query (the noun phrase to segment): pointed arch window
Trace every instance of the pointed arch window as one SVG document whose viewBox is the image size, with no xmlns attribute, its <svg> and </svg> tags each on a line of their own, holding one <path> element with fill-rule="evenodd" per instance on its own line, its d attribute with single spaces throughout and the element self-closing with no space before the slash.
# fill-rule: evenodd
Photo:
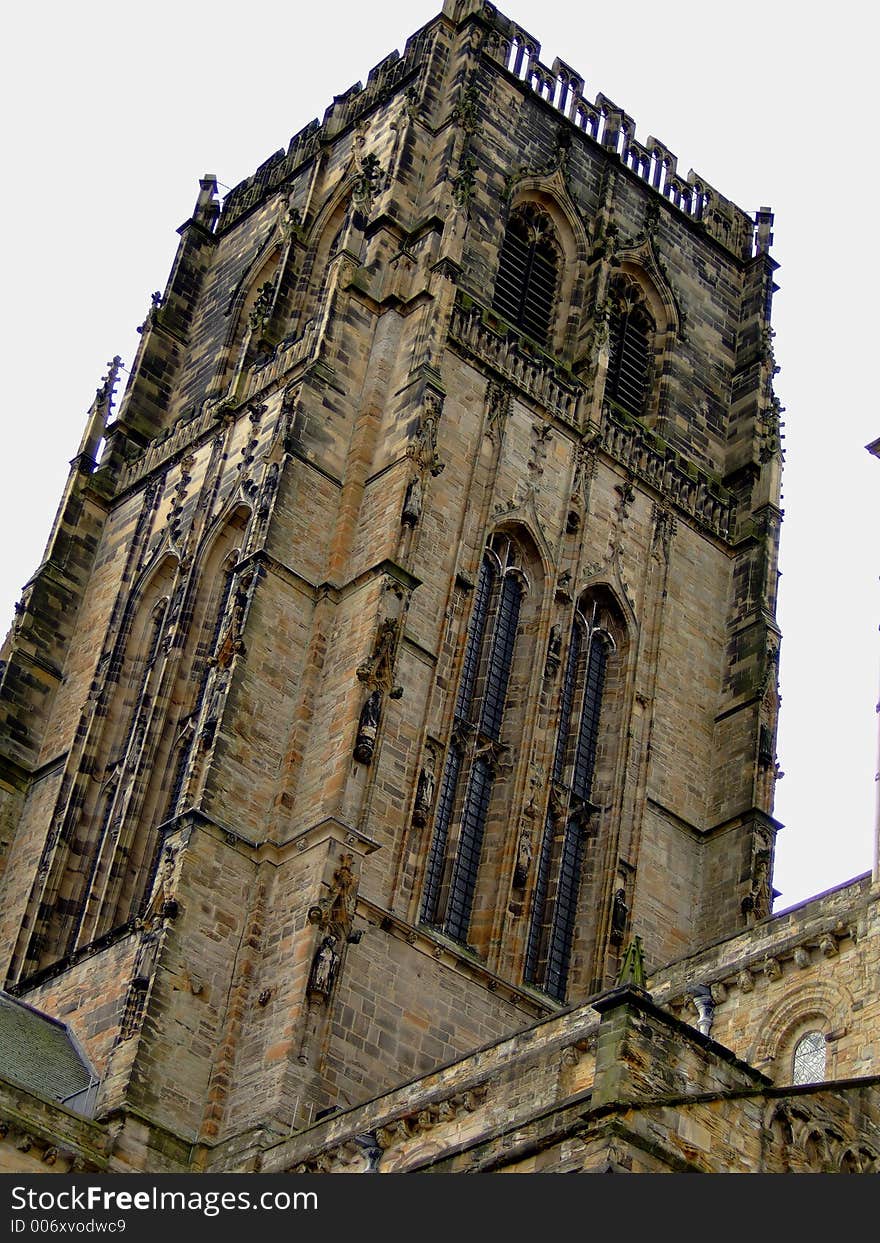
<svg viewBox="0 0 880 1243">
<path fill-rule="evenodd" d="M 592 807 L 591 797 L 602 718 L 603 699 L 610 661 L 616 658 L 617 648 L 606 612 L 594 600 L 587 610 L 577 610 L 571 633 L 561 691 L 559 720 L 551 779 L 551 790 L 538 859 L 524 966 L 524 978 L 561 1002 L 565 999 L 582 877 L 585 832 Z"/>
<path fill-rule="evenodd" d="M 454 711 L 452 735 L 440 785 L 422 903 L 422 920 L 439 927 L 459 942 L 467 942 L 483 840 L 493 790 L 522 603 L 527 586 L 517 545 L 502 533 L 494 537 L 485 552 L 480 568 Z"/>
<path fill-rule="evenodd" d="M 533 204 L 527 204 L 513 212 L 501 244 L 493 304 L 495 310 L 542 345 L 548 345 L 553 324 L 560 264 L 558 244 L 550 217 Z"/>
<path fill-rule="evenodd" d="M 654 335 L 654 324 L 639 291 L 633 281 L 620 282 L 613 288 L 609 316 L 609 361 L 605 391 L 605 397 L 630 414 L 640 416 L 644 413 L 650 382 Z"/>
</svg>

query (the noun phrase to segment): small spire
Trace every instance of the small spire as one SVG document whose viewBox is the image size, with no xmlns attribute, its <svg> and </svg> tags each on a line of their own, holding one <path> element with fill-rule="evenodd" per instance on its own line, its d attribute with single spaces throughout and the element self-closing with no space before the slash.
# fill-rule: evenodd
<svg viewBox="0 0 880 1243">
<path fill-rule="evenodd" d="M 193 219 L 211 232 L 216 225 L 221 209 L 217 196 L 218 181 L 215 175 L 207 172 L 199 181 L 200 190 L 193 213 Z"/>
<path fill-rule="evenodd" d="M 646 985 L 646 977 L 642 945 L 640 936 L 636 935 L 626 949 L 617 982 L 618 987 L 630 986 L 645 989 Z"/>
<path fill-rule="evenodd" d="M 78 452 L 72 463 L 78 469 L 84 469 L 86 473 L 91 473 L 96 463 L 100 444 L 106 427 L 111 420 L 116 387 L 122 362 L 121 357 L 117 355 L 107 363 L 107 373 L 102 379 L 88 413 L 86 424 Z"/>
<path fill-rule="evenodd" d="M 773 235 L 772 228 L 774 221 L 774 214 L 769 206 L 762 206 L 755 215 L 755 238 L 756 252 L 759 254 L 768 252 L 773 243 Z"/>
<path fill-rule="evenodd" d="M 95 405 L 104 411 L 105 424 L 111 417 L 116 387 L 118 383 L 119 371 L 122 365 L 122 358 L 117 355 L 107 363 L 108 373 L 102 377 L 101 384 L 97 391 Z"/>
</svg>

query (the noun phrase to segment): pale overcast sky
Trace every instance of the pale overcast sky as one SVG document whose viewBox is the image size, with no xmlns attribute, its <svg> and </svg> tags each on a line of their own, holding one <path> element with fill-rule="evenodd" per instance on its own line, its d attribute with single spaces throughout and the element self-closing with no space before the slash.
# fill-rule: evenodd
<svg viewBox="0 0 880 1243">
<path fill-rule="evenodd" d="M 719 191 L 750 212 L 767 203 L 776 213 L 774 256 L 781 264 L 774 308 L 779 395 L 787 411 L 780 619 L 783 628 L 780 763 L 786 775 L 777 788 L 779 909 L 870 869 L 872 863 L 878 698 L 878 504 L 880 465 L 863 447 L 880 435 L 875 389 L 878 257 L 872 230 L 878 188 L 875 39 L 868 5 L 852 0 L 822 6 L 767 0 L 760 6 L 633 0 L 618 9 L 548 0 L 511 0 L 500 8 L 539 39 L 545 65 L 558 56 L 584 76 L 590 97 L 601 91 L 636 119 L 638 137 L 656 136 Z M 190 215 L 202 173 L 214 172 L 226 188 L 236 184 L 341 93 L 440 9 L 442 0 L 366 4 L 353 0 L 308 6 L 269 0 L 151 0 L 149 7 L 101 0 L 50 1 L 11 9 L 5 18 L 6 62 L 2 82 L 6 183 L 3 197 L 5 408 L 0 480 L 0 630 L 5 630 L 21 588 L 38 564 L 85 413 L 108 360 L 117 352 L 130 365 L 152 290 L 163 289 L 176 247 L 176 228 Z"/>
</svg>

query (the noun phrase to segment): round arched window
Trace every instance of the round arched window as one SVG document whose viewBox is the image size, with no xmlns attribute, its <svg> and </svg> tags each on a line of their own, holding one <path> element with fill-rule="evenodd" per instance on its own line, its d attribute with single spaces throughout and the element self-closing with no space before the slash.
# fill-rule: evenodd
<svg viewBox="0 0 880 1243">
<path fill-rule="evenodd" d="M 824 1081 L 826 1066 L 826 1041 L 823 1033 L 819 1031 L 810 1031 L 801 1037 L 795 1047 L 792 1066 L 792 1084 L 807 1084 Z"/>
</svg>

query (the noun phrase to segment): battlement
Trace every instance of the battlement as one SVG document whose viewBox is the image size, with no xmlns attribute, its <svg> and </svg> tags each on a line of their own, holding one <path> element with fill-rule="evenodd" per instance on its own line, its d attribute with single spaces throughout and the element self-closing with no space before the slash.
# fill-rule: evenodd
<svg viewBox="0 0 880 1243">
<path fill-rule="evenodd" d="M 585 96 L 585 78 L 557 57 L 549 68 L 541 62 L 541 42 L 486 3 L 482 6 L 482 17 L 491 16 L 490 32 L 484 49 L 492 59 L 607 151 L 617 155 L 623 165 L 693 221 L 702 223 L 713 238 L 745 258 L 766 248 L 768 239 L 749 215 L 713 188 L 703 177 L 691 170 L 684 179 L 677 171 L 677 157 L 658 139 L 649 135 L 644 144 L 636 140 L 636 124 L 633 118 L 600 92 L 592 102 Z"/>
<path fill-rule="evenodd" d="M 320 122 L 316 117 L 292 137 L 286 150 L 280 149 L 261 164 L 252 176 L 241 182 L 226 195 L 218 227 L 221 231 L 231 226 L 246 212 L 293 175 L 297 168 L 313 159 L 323 142 L 332 140 L 379 105 L 384 102 L 421 68 L 426 44 L 426 26 L 407 41 L 403 57 L 395 49 L 369 71 L 365 86 L 359 81 L 334 98 Z"/>
<path fill-rule="evenodd" d="M 677 156 L 660 140 L 650 134 L 644 142 L 637 140 L 635 120 L 600 91 L 592 101 L 585 95 L 585 80 L 577 71 L 557 57 L 548 68 L 541 60 L 541 44 L 535 37 L 487 3 L 478 4 L 470 0 L 448 0 L 442 15 L 458 22 L 477 20 L 485 27 L 484 54 L 608 153 L 616 156 L 622 165 L 689 219 L 701 225 L 709 236 L 742 259 L 767 250 L 772 239 L 766 224 L 770 209 L 762 208 L 755 219 L 724 196 L 691 168 L 685 177 L 679 174 Z M 320 122 L 316 117 L 292 137 L 286 150 L 279 149 L 226 195 L 218 227 L 221 231 L 232 226 L 240 217 L 293 175 L 297 168 L 315 157 L 322 143 L 329 142 L 390 97 L 422 67 L 435 18 L 408 40 L 402 57 L 395 49 L 369 71 L 365 86 L 359 81 L 334 98 Z"/>
</svg>

